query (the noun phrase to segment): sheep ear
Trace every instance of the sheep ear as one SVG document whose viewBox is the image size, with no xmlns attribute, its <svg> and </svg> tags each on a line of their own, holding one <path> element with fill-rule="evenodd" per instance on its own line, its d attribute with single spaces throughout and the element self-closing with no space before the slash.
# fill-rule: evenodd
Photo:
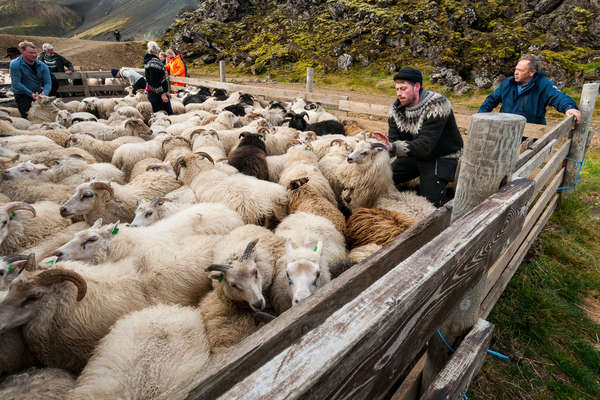
<svg viewBox="0 0 600 400">
<path fill-rule="evenodd" d="M 218 271 L 213 271 L 209 272 L 208 276 L 211 280 L 215 280 L 219 282 L 222 282 L 225 278 L 225 273 Z"/>
<path fill-rule="evenodd" d="M 94 223 L 92 227 L 93 228 L 100 228 L 102 224 L 102 218 L 98 218 Z"/>
<path fill-rule="evenodd" d="M 109 234 L 109 235 L 113 236 L 118 234 L 119 230 L 118 226 L 120 222 L 120 220 L 117 220 L 115 223 L 106 225 L 105 234 Z"/>
<path fill-rule="evenodd" d="M 320 240 L 316 243 L 318 244 L 313 248 L 313 251 L 317 253 L 320 258 L 322 251 L 322 240 Z"/>
</svg>

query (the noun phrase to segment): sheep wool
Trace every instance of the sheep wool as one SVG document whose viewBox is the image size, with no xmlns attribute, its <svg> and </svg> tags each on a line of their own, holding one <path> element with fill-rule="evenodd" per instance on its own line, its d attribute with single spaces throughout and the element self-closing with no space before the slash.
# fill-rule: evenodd
<svg viewBox="0 0 600 400">
<path fill-rule="evenodd" d="M 375 243 L 379 245 L 384 246 L 394 240 L 397 236 L 416 223 L 415 219 L 405 214 L 382 209 L 357 208 L 353 213 L 348 220 L 346 228 L 346 239 L 351 248 L 362 246 L 371 243 Z"/>
</svg>

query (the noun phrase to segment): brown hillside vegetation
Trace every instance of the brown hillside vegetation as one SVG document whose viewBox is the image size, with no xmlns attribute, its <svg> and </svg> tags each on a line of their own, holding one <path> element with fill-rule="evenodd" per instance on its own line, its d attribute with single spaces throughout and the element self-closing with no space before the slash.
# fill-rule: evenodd
<svg viewBox="0 0 600 400">
<path fill-rule="evenodd" d="M 123 66 L 130 66 L 135 67 L 141 65 L 145 49 L 142 42 L 113 42 L 63 38 L 55 37 L 14 35 L 0 34 L 0 50 L 3 57 L 6 53 L 7 47 L 15 47 L 20 41 L 27 40 L 31 41 L 38 46 L 38 51 L 41 51 L 41 47 L 43 43 L 48 42 L 53 44 L 57 53 L 62 55 L 71 61 L 74 65 L 79 66 L 84 70 L 106 70 Z"/>
</svg>

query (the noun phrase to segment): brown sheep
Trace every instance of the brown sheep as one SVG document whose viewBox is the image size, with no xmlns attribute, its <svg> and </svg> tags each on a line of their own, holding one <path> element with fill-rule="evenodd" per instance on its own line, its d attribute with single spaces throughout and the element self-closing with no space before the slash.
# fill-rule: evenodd
<svg viewBox="0 0 600 400">
<path fill-rule="evenodd" d="M 336 206 L 331 203 L 328 199 L 324 197 L 313 187 L 305 184 L 309 181 L 309 177 L 304 177 L 291 181 L 287 188 L 289 201 L 289 214 L 302 211 L 326 218 L 331 221 L 339 232 L 344 233 L 346 225 L 345 218 Z"/>
<path fill-rule="evenodd" d="M 415 219 L 405 214 L 378 208 L 357 208 L 347 221 L 346 230 L 346 239 L 348 244 L 353 248 L 371 243 L 375 243 L 379 245 L 383 246 L 391 242 L 400 234 L 416 223 Z"/>
<path fill-rule="evenodd" d="M 240 140 L 238 146 L 229 153 L 228 160 L 229 164 L 236 168 L 243 174 L 255 177 L 262 180 L 268 180 L 269 174 L 266 156 L 266 147 L 263 139 L 263 135 L 246 132 L 240 134 Z"/>
</svg>

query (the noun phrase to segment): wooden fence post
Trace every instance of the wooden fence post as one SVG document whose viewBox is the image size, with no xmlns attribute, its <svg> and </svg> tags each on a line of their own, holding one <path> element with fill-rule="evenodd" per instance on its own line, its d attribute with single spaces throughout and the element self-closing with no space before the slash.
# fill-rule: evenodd
<svg viewBox="0 0 600 400">
<path fill-rule="evenodd" d="M 219 60 L 219 68 L 220 78 L 220 82 L 226 82 L 225 65 L 225 61 L 221 60 L 220 62 Z"/>
<path fill-rule="evenodd" d="M 561 187 L 561 200 L 573 195 L 582 164 L 588 147 L 593 135 L 590 130 L 590 127 L 600 83 L 589 83 L 583 85 L 580 101 L 581 120 L 573 131 L 572 137 L 572 141 L 567 159 L 565 175 Z"/>
<path fill-rule="evenodd" d="M 451 220 L 455 221 L 498 191 L 500 187 L 510 181 L 518 158 L 518 152 L 526 121 L 524 117 L 518 115 L 501 113 L 480 113 L 472 116 L 466 144 L 461 162 L 461 170 L 459 175 Z M 466 293 L 460 303 L 449 315 L 448 319 L 439 325 L 439 329 L 448 343 L 456 349 L 460 341 L 469 331 L 479 318 L 480 305 L 483 300 L 487 275 L 487 270 L 481 280 L 470 292 Z M 450 352 L 436 331 L 429 341 L 426 363 L 422 378 L 421 392 L 425 392 L 430 384 L 444 367 L 450 357 Z"/>
<path fill-rule="evenodd" d="M 306 91 L 307 93 L 311 93 L 313 92 L 314 82 L 314 68 L 310 67 L 307 67 L 306 86 Z"/>
<path fill-rule="evenodd" d="M 85 96 L 88 97 L 90 96 L 90 92 L 87 80 L 87 73 L 85 72 L 81 72 L 81 77 Z"/>
</svg>

